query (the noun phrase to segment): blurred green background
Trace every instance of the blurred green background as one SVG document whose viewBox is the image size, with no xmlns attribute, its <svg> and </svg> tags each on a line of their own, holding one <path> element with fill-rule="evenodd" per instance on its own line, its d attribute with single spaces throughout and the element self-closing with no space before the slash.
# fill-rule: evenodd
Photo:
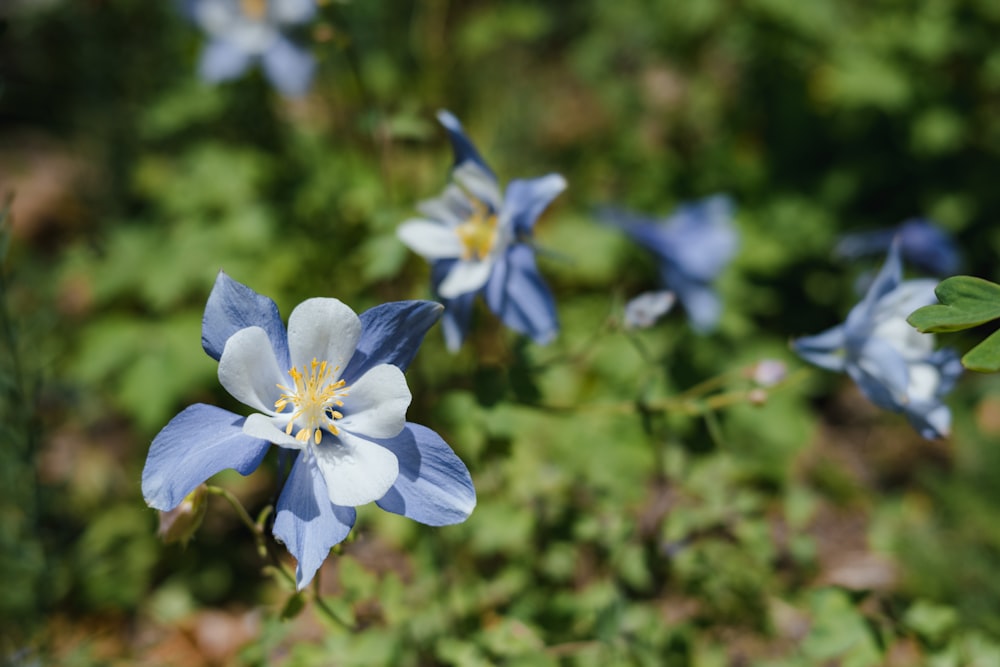
<svg viewBox="0 0 1000 667">
<path fill-rule="evenodd" d="M 833 326 L 856 300 L 855 281 L 880 261 L 847 264 L 830 255 L 837 236 L 928 215 L 956 237 L 967 272 L 996 280 L 1000 241 L 1000 4 L 990 0 L 828 0 L 492 2 L 327 2 L 303 35 L 320 63 L 310 94 L 294 101 L 277 96 L 257 70 L 234 82 L 209 87 L 194 74 L 204 36 L 169 3 L 122 0 L 9 0 L 0 7 L 0 195 L 14 196 L 5 222 L 0 367 L 0 661 L 15 665 L 446 665 L 947 666 L 1000 664 L 1000 449 L 1000 385 L 994 376 L 965 377 L 952 397 L 954 435 L 945 442 L 923 442 L 903 420 L 871 407 L 847 379 L 807 368 L 788 353 L 787 340 Z M 434 110 L 454 111 L 502 180 L 560 172 L 570 185 L 537 225 L 540 267 L 556 294 L 563 329 L 556 343 L 541 349 L 503 330 L 483 307 L 464 350 L 451 356 L 434 329 L 407 375 L 414 398 L 408 418 L 438 430 L 470 467 L 480 503 L 466 524 L 434 530 L 366 506 L 351 539 L 322 569 L 322 589 L 353 630 L 329 625 L 310 608 L 282 620 L 287 591 L 263 573 L 251 537 L 225 502 L 213 499 L 204 526 L 186 548 L 157 541 L 156 514 L 142 503 L 138 478 L 152 437 L 178 411 L 195 400 L 243 410 L 221 389 L 199 343 L 202 308 L 218 269 L 274 298 L 285 315 L 307 296 L 337 296 L 358 311 L 387 300 L 429 297 L 428 267 L 396 240 L 395 227 L 444 186 L 452 157 Z M 620 234 L 593 221 L 594 206 L 612 202 L 657 215 L 717 191 L 736 200 L 742 249 L 719 285 L 726 306 L 719 331 L 695 336 L 679 311 L 631 339 L 607 324 L 629 297 L 656 286 L 656 266 Z M 792 378 L 758 405 L 744 399 L 717 411 L 700 399 L 665 414 L 636 412 L 637 399 L 662 400 L 721 373 L 720 391 L 747 389 L 743 371 L 765 357 L 787 361 Z M 276 497 L 274 454 L 256 474 L 218 477 L 255 513 Z M 984 332 L 946 341 L 965 350 Z"/>
</svg>

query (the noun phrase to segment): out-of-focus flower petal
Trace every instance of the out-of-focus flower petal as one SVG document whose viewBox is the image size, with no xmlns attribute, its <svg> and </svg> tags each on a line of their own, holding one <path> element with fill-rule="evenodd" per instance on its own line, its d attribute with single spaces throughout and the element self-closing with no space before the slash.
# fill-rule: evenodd
<svg viewBox="0 0 1000 667">
<path fill-rule="evenodd" d="M 805 360 L 819 367 L 835 372 L 844 372 L 847 359 L 847 342 L 844 325 L 839 325 L 819 334 L 796 339 L 792 343 L 793 350 Z"/>
<path fill-rule="evenodd" d="M 304 23 L 313 19 L 316 14 L 317 8 L 315 0 L 269 0 L 269 12 L 272 19 L 278 23 L 292 25 Z"/>
<path fill-rule="evenodd" d="M 518 244 L 509 248 L 503 261 L 499 262 L 487 285 L 485 297 L 488 305 L 510 329 L 529 336 L 538 344 L 546 344 L 554 338 L 558 330 L 558 323 L 554 298 L 537 270 L 533 249 L 526 245 Z"/>
<path fill-rule="evenodd" d="M 477 292 L 486 284 L 489 279 L 495 263 L 491 258 L 475 261 L 457 260 L 451 268 L 448 274 L 439 286 L 438 290 L 441 296 L 446 299 L 452 299 L 464 294 Z"/>
<path fill-rule="evenodd" d="M 673 264 L 690 279 L 705 282 L 713 281 L 735 255 L 738 245 L 738 236 L 732 222 L 733 206 L 731 199 L 724 195 L 714 195 L 701 201 L 682 205 L 664 223 L 664 242 Z"/>
<path fill-rule="evenodd" d="M 642 329 L 650 327 L 671 310 L 676 300 L 675 296 L 672 292 L 664 290 L 643 293 L 629 301 L 625 306 L 624 319 L 624 325 L 626 329 Z"/>
<path fill-rule="evenodd" d="M 672 279 L 664 280 L 664 284 L 672 286 L 688 317 L 693 330 L 701 334 L 711 332 L 717 325 L 722 313 L 722 303 L 715 290 L 711 285 L 690 280 L 675 274 Z"/>
<path fill-rule="evenodd" d="M 315 58 L 307 51 L 281 35 L 277 35 L 270 47 L 261 54 L 262 67 L 269 81 L 279 92 L 288 97 L 302 97 L 308 90 L 312 80 L 315 68 Z"/>
<path fill-rule="evenodd" d="M 297 559 L 296 578 L 297 587 L 300 591 L 310 582 L 333 546 L 345 539 L 356 521 L 356 510 L 352 507 L 337 506 L 330 503 L 325 481 L 315 461 L 310 456 L 300 455 L 293 466 L 277 504 L 273 533 L 278 540 L 285 544 L 289 551 Z"/>
<path fill-rule="evenodd" d="M 208 83 L 218 83 L 239 77 L 246 72 L 252 61 L 252 55 L 223 38 L 216 38 L 211 40 L 204 46 L 199 63 L 199 76 Z"/>
<path fill-rule="evenodd" d="M 873 254 L 881 254 L 887 251 L 894 238 L 899 238 L 901 252 L 904 259 L 910 264 L 930 274 L 940 276 L 952 275 L 958 271 L 961 263 L 960 254 L 952 238 L 931 220 L 920 218 L 913 218 L 905 221 L 895 228 L 884 229 L 848 234 L 842 237 L 835 248 L 834 255 L 848 259 L 852 259 Z"/>
<path fill-rule="evenodd" d="M 428 525 L 439 526 L 461 522 L 470 515 L 476 504 L 476 495 L 468 469 L 447 444 L 433 430 L 408 422 L 403 431 L 394 438 L 378 442 L 396 455 L 399 462 L 399 475 L 391 488 L 377 503 L 384 510 L 399 514 Z"/>
<path fill-rule="evenodd" d="M 482 169 L 491 174 L 492 172 L 474 145 L 467 137 L 461 124 L 455 116 L 446 110 L 439 110 L 437 114 L 437 119 L 446 130 L 453 149 L 455 167 L 470 161 L 478 165 Z"/>
<path fill-rule="evenodd" d="M 509 225 L 515 234 L 530 234 L 538 217 L 558 195 L 566 189 L 567 185 L 565 178 L 558 174 L 551 174 L 538 178 L 513 180 L 508 184 L 502 209 L 509 217 Z"/>
<path fill-rule="evenodd" d="M 477 201 L 487 205 L 491 210 L 496 211 L 501 210 L 501 194 L 498 182 L 492 172 L 475 162 L 465 162 L 456 166 L 453 171 L 452 177 L 456 184 L 465 192 L 469 194 Z"/>
<path fill-rule="evenodd" d="M 142 474 L 142 491 L 146 503 L 153 508 L 165 511 L 173 509 L 199 485 L 220 471 L 233 468 L 243 475 L 253 472 L 261 463 L 269 447 L 268 441 L 249 437 L 242 432 L 243 418 L 220 408 L 202 404 L 195 404 L 187 408 L 172 419 L 153 440 Z"/>
<path fill-rule="evenodd" d="M 397 230 L 397 236 L 406 246 L 429 261 L 462 257 L 464 247 L 454 229 L 433 221 L 418 219 L 413 219 L 402 223 Z"/>
</svg>

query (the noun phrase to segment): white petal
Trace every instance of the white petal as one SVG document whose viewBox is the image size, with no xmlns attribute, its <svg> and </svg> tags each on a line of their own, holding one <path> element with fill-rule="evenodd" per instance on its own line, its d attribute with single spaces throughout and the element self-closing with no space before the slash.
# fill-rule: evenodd
<svg viewBox="0 0 1000 667">
<path fill-rule="evenodd" d="M 414 219 L 404 222 L 397 230 L 397 237 L 412 250 L 426 259 L 431 260 L 456 258 L 461 256 L 464 249 L 460 239 L 453 229 L 443 224 L 421 219 Z"/>
<path fill-rule="evenodd" d="M 457 261 L 438 289 L 440 296 L 446 299 L 451 299 L 470 292 L 475 292 L 484 286 L 489 278 L 493 265 L 493 260 L 489 257 L 481 261 Z"/>
<path fill-rule="evenodd" d="M 439 221 L 450 226 L 456 226 L 467 220 L 474 212 L 474 208 L 465 193 L 456 184 L 449 184 L 440 197 L 420 202 L 416 209 L 429 219 Z"/>
<path fill-rule="evenodd" d="M 453 170 L 453 178 L 464 190 L 481 202 L 490 206 L 495 213 L 501 209 L 501 193 L 495 177 L 478 164 L 467 160 Z"/>
<path fill-rule="evenodd" d="M 904 318 L 914 311 L 908 310 L 905 316 L 885 319 L 877 323 L 872 333 L 872 337 L 888 341 L 905 360 L 912 361 L 925 359 L 932 351 L 934 347 L 934 335 L 921 333 L 907 322 Z"/>
<path fill-rule="evenodd" d="M 912 401 L 932 401 L 936 399 L 941 377 L 937 368 L 930 364 L 924 363 L 917 363 L 909 366 L 909 384 L 907 388 L 908 397 Z"/>
<path fill-rule="evenodd" d="M 272 417 L 257 413 L 248 416 L 243 426 L 243 433 L 249 436 L 265 440 L 282 447 L 300 450 L 304 448 L 305 444 L 295 439 L 293 435 L 289 435 L 284 432 L 284 427 L 287 423 L 287 418 L 281 417 Z"/>
<path fill-rule="evenodd" d="M 323 442 L 312 449 L 327 486 L 330 501 L 336 505 L 347 506 L 358 506 L 380 499 L 392 487 L 398 476 L 398 460 L 392 452 L 377 444 L 342 431 L 337 438 L 324 437 Z"/>
<path fill-rule="evenodd" d="M 249 327 L 238 331 L 227 340 L 219 362 L 218 375 L 220 383 L 232 396 L 248 406 L 268 414 L 275 414 L 274 403 L 281 393 L 277 386 L 287 381 L 287 376 L 279 368 L 267 333 L 261 327 Z"/>
<path fill-rule="evenodd" d="M 345 417 L 337 422 L 337 427 L 358 435 L 376 438 L 390 438 L 400 434 L 405 423 L 406 411 L 411 400 L 411 395 L 402 371 L 394 365 L 382 364 L 371 369 L 349 386 L 342 410 Z"/>
<path fill-rule="evenodd" d="M 354 354 L 361 330 L 360 320 L 351 308 L 334 298 L 311 298 L 299 304 L 290 315 L 288 329 L 289 351 L 293 367 L 300 368 L 313 360 L 324 361 L 343 370 Z"/>
</svg>

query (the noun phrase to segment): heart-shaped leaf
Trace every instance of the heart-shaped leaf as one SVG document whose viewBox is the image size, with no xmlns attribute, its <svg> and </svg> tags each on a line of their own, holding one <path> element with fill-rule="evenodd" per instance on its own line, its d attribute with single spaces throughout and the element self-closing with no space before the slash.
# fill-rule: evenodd
<svg viewBox="0 0 1000 667">
<path fill-rule="evenodd" d="M 935 292 L 940 304 L 926 306 L 917 310 L 908 317 L 908 322 L 922 332 L 930 333 L 959 331 L 970 328 L 1000 317 L 1000 285 L 979 278 L 968 276 L 955 276 L 944 280 L 936 287 Z"/>
<path fill-rule="evenodd" d="M 962 359 L 962 364 L 967 368 L 974 371 L 983 372 L 995 372 L 1000 371 L 1000 331 L 996 331 L 964 355 Z"/>
</svg>

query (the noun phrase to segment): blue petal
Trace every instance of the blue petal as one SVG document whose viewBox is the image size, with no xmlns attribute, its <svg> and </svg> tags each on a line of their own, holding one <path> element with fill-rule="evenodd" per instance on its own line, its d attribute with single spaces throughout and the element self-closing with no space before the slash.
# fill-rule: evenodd
<svg viewBox="0 0 1000 667">
<path fill-rule="evenodd" d="M 262 56 L 262 63 L 263 69 L 268 79 L 277 91 L 288 97 L 300 97 L 307 92 L 311 83 L 315 67 L 315 60 L 313 56 L 301 47 L 282 36 L 278 36 L 272 45 Z"/>
<path fill-rule="evenodd" d="M 907 362 L 889 341 L 878 339 L 869 339 L 862 350 L 860 357 L 847 364 L 846 370 L 869 400 L 880 407 L 895 412 L 903 412 L 908 402 L 908 390 L 910 377 Z"/>
<path fill-rule="evenodd" d="M 236 332 L 247 327 L 256 326 L 264 329 L 270 340 L 280 367 L 287 369 L 290 365 L 286 333 L 277 306 L 271 299 L 256 292 L 220 271 L 207 303 L 203 318 L 202 335 L 202 346 L 212 358 L 219 360 L 227 340 Z"/>
<path fill-rule="evenodd" d="M 313 457 L 300 454 L 294 465 L 278 501 L 273 533 L 297 560 L 296 577 L 297 587 L 300 591 L 310 582 L 333 546 L 344 540 L 355 523 L 356 513 L 355 508 L 333 505 L 330 501 L 325 483 Z"/>
<path fill-rule="evenodd" d="M 834 251 L 836 255 L 849 259 L 853 259 L 864 255 L 879 254 L 887 251 L 895 237 L 899 235 L 902 257 L 915 266 L 931 274 L 941 276 L 952 275 L 957 272 L 961 263 L 959 251 L 951 237 L 930 220 L 919 218 L 913 218 L 905 221 L 896 228 L 861 232 L 845 235 L 838 243 Z"/>
<path fill-rule="evenodd" d="M 664 283 L 674 291 L 681 302 L 687 314 L 693 329 L 699 333 L 707 333 L 715 328 L 720 317 L 722 308 L 721 302 L 714 289 L 706 283 L 691 280 L 676 271 L 663 271 Z"/>
<path fill-rule="evenodd" d="M 941 403 L 919 404 L 909 406 L 905 411 L 905 415 L 910 423 L 921 436 L 929 440 L 944 438 L 950 434 L 951 414 L 949 407 Z"/>
<path fill-rule="evenodd" d="M 399 461 L 399 476 L 391 489 L 376 504 L 384 510 L 405 516 L 421 523 L 434 526 L 448 525 L 463 521 L 469 516 L 476 504 L 475 490 L 467 467 L 437 433 L 423 426 L 408 422 L 399 436 L 378 442 L 396 455 Z"/>
<path fill-rule="evenodd" d="M 516 244 L 507 249 L 504 259 L 498 260 L 486 286 L 487 305 L 510 328 L 532 338 L 536 343 L 543 344 L 550 342 L 558 332 L 558 325 L 554 298 L 537 270 L 533 250 L 525 244 Z"/>
<path fill-rule="evenodd" d="M 441 317 L 445 307 L 436 302 L 415 300 L 386 303 L 367 310 L 360 315 L 362 331 L 355 353 L 342 375 L 349 383 L 362 375 L 373 366 L 381 364 L 392 364 L 405 371 L 416 353 L 426 333 Z"/>
<path fill-rule="evenodd" d="M 872 231 L 852 233 L 842 236 L 834 248 L 833 252 L 835 256 L 846 259 L 853 259 L 872 254 L 881 254 L 887 251 L 896 233 L 896 229 L 881 229 Z"/>
<path fill-rule="evenodd" d="M 203 404 L 196 404 L 187 408 L 172 419 L 155 438 L 151 446 L 142 474 L 142 491 L 147 504 L 156 509 L 166 511 L 175 507 L 200 484 L 222 470 L 231 468 L 247 476 L 259 466 L 270 446 L 269 442 L 247 436 L 242 431 L 244 418 L 219 408 Z"/>
<path fill-rule="evenodd" d="M 654 254 L 661 261 L 668 261 L 673 257 L 672 240 L 667 235 L 663 226 L 653 219 L 628 211 L 611 207 L 603 207 L 598 213 L 600 220 L 606 223 L 619 228 L 631 237 L 635 242 Z"/>
<path fill-rule="evenodd" d="M 715 279 L 733 257 L 738 245 L 738 235 L 732 223 L 733 207 L 731 200 L 726 195 L 716 195 L 697 202 L 681 205 L 665 223 L 662 241 L 667 260 L 674 265 L 675 270 L 683 273 L 690 279 L 706 283 Z"/>
<path fill-rule="evenodd" d="M 470 292 L 452 299 L 441 299 L 445 309 L 441 322 L 447 348 L 452 352 L 458 351 L 465 339 L 471 327 L 471 321 L 475 299 L 478 292 Z M 438 287 L 451 270 L 455 260 L 443 260 L 433 263 L 431 270 L 431 277 L 432 287 L 436 293 Z"/>
<path fill-rule="evenodd" d="M 505 193 L 503 209 L 510 218 L 511 229 L 518 235 L 530 235 L 537 219 L 554 198 L 560 194 L 566 187 L 566 180 L 560 174 L 548 174 L 550 175 L 528 180 L 515 180 L 510 182 Z"/>
<path fill-rule="evenodd" d="M 885 262 L 873 281 L 862 301 L 855 306 L 850 312 L 845 323 L 849 337 L 853 340 L 866 338 L 874 317 L 876 305 L 881 298 L 893 290 L 900 284 L 902 277 L 902 268 L 899 249 L 898 237 L 891 245 Z"/>
<path fill-rule="evenodd" d="M 464 162 L 471 161 L 477 164 L 495 178 L 495 174 L 485 162 L 474 145 L 467 137 L 461 124 L 455 116 L 446 110 L 439 110 L 437 114 L 437 119 L 446 130 L 453 149 L 454 161 L 454 166 L 458 166 Z"/>
<path fill-rule="evenodd" d="M 461 295 L 456 298 L 444 301 L 445 310 L 442 320 L 442 328 L 447 349 L 453 353 L 460 349 L 471 327 L 471 321 L 476 292 Z"/>
<path fill-rule="evenodd" d="M 205 81 L 211 83 L 217 83 L 238 77 L 244 73 L 251 63 L 252 59 L 250 54 L 226 40 L 216 38 L 210 40 L 203 49 L 199 65 L 199 76 Z"/>
<path fill-rule="evenodd" d="M 958 379 L 963 373 L 965 369 L 961 362 L 959 353 L 951 348 L 942 348 L 935 351 L 927 358 L 927 362 L 936 367 L 940 375 L 939 385 L 936 392 L 938 397 L 944 396 L 953 389 Z"/>
<path fill-rule="evenodd" d="M 942 276 L 952 275 L 957 272 L 961 263 L 959 252 L 952 238 L 928 219 L 910 219 L 901 224 L 899 228 L 902 254 L 908 261 L 932 274 Z"/>
<path fill-rule="evenodd" d="M 833 372 L 844 372 L 846 365 L 846 338 L 844 325 L 839 325 L 826 331 L 816 335 L 793 340 L 791 345 L 793 350 L 801 357 L 810 363 Z"/>
</svg>

